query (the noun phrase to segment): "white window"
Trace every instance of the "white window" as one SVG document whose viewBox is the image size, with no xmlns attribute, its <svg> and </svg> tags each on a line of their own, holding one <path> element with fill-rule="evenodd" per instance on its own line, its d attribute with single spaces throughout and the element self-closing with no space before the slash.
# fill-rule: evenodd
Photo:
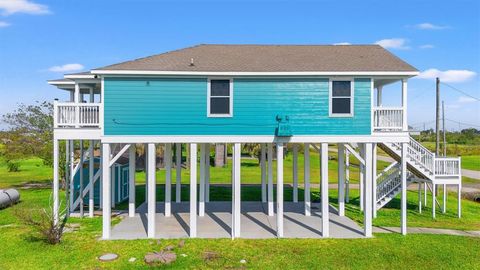
<svg viewBox="0 0 480 270">
<path fill-rule="evenodd" d="M 330 89 L 329 93 L 330 97 L 329 104 L 330 107 L 329 112 L 330 116 L 335 117 L 349 117 L 353 116 L 353 92 L 354 94 L 353 87 L 353 80 L 330 80 Z"/>
<path fill-rule="evenodd" d="M 233 83 L 232 79 L 225 79 L 208 79 L 207 106 L 207 113 L 208 117 L 232 117 L 233 113 L 232 111 L 233 99 L 232 95 L 233 91 Z"/>
</svg>

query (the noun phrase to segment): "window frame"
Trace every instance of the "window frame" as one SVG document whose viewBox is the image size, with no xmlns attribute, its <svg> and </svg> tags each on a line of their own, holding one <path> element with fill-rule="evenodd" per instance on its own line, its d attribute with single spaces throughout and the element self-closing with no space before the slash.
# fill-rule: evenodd
<svg viewBox="0 0 480 270">
<path fill-rule="evenodd" d="M 329 78 L 329 117 L 338 117 L 342 118 L 343 117 L 345 118 L 354 116 L 354 79 L 352 78 Z M 349 81 L 350 83 L 350 96 L 341 96 L 333 97 L 333 82 L 336 81 Z M 350 98 L 350 113 L 333 113 L 333 99 L 336 98 Z"/>
<path fill-rule="evenodd" d="M 212 118 L 224 118 L 233 117 L 233 78 L 225 77 L 209 77 L 207 80 L 207 117 Z M 211 81 L 214 80 L 228 80 L 229 82 L 229 113 L 227 114 L 214 114 L 210 113 L 211 100 L 212 96 L 211 95 Z M 213 98 L 216 97 L 228 97 L 226 96 L 213 96 Z"/>
</svg>

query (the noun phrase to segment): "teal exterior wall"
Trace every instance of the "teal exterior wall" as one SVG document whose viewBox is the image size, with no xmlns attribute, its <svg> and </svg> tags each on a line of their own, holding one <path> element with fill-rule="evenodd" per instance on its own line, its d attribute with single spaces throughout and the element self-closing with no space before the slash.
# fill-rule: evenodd
<svg viewBox="0 0 480 270">
<path fill-rule="evenodd" d="M 249 78 L 233 78 L 233 118 L 207 118 L 207 78 L 192 78 L 188 79 L 178 78 L 104 78 L 104 132 L 106 136 L 113 135 L 274 135 L 277 126 L 276 115 L 289 115 L 292 135 L 371 135 L 371 80 L 367 78 L 354 78 L 354 117 L 329 117 L 329 95 L 328 78 L 273 78 L 269 79 Z"/>
</svg>

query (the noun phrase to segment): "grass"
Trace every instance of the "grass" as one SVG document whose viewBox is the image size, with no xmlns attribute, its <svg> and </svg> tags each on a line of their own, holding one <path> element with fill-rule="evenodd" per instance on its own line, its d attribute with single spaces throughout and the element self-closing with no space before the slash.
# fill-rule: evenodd
<svg viewBox="0 0 480 270">
<path fill-rule="evenodd" d="M 480 155 L 473 155 L 471 156 L 462 156 L 462 161 L 461 159 L 462 164 L 462 168 L 465 169 L 480 171 Z"/>
<path fill-rule="evenodd" d="M 278 269 L 280 265 L 285 269 L 313 269 L 317 268 L 344 269 L 354 268 L 358 269 L 387 268 L 410 269 L 413 261 L 417 269 L 447 268 L 464 269 L 473 269 L 480 268 L 480 262 L 477 257 L 480 252 L 480 238 L 440 235 L 409 235 L 405 237 L 398 234 L 376 234 L 373 239 L 280 239 L 258 240 L 237 239 L 233 241 L 229 239 L 186 239 L 186 246 L 175 250 L 177 255 L 186 253 L 186 257 L 179 256 L 176 262 L 167 268 L 178 269 L 246 268 L 255 269 Z M 147 267 L 143 261 L 143 256 L 148 252 L 157 251 L 170 244 L 176 244 L 179 240 L 173 239 L 169 240 L 99 241 L 102 220 L 99 216 L 92 219 L 70 218 L 69 222 L 80 224 L 78 231 L 65 234 L 64 240 L 58 245 L 51 246 L 38 239 L 29 228 L 21 224 L 14 214 L 16 210 L 48 207 L 51 194 L 51 188 L 20 189 L 22 199 L 20 204 L 0 211 L 0 269 L 142 269 Z M 408 191 L 408 226 L 457 229 L 466 230 L 480 230 L 480 204 L 465 200 L 462 201 L 463 211 L 462 219 L 456 218 L 456 194 L 450 192 L 447 203 L 448 209 L 446 215 L 437 211 L 437 219 L 432 218 L 430 205 L 425 206 L 421 215 L 417 210 L 417 192 Z M 44 166 L 40 159 L 28 159 L 21 162 L 20 173 L 7 173 L 5 165 L 0 163 L 0 188 L 18 185 L 28 182 L 50 183 L 51 169 Z M 375 226 L 400 226 L 399 198 L 395 198 L 385 207 L 378 212 L 378 216 L 374 221 Z M 242 184 L 256 184 L 260 182 L 258 161 L 245 158 L 242 162 Z M 358 191 L 351 189 L 351 201 L 346 206 L 346 214 L 361 225 L 364 220 L 358 206 Z M 312 200 L 319 200 L 319 163 L 318 156 L 312 153 L 311 157 L 313 189 Z M 230 183 L 231 164 L 224 168 L 211 168 L 211 183 Z M 212 186 L 211 200 L 231 200 L 231 188 L 227 186 Z M 242 200 L 260 200 L 260 190 L 258 186 L 242 186 Z M 144 173 L 137 172 L 137 186 L 136 193 L 137 205 L 144 201 Z M 164 170 L 158 170 L 157 175 L 157 201 L 164 199 Z M 331 184 L 336 182 L 336 166 L 335 154 L 330 153 L 329 174 Z M 118 260 L 106 263 L 99 262 L 96 257 L 108 252 L 114 252 L 120 255 Z M 288 155 L 285 162 L 285 183 L 291 182 L 291 155 Z M 218 252 L 218 258 L 210 261 L 204 260 L 203 253 L 207 251 Z M 337 195 L 336 190 L 330 189 L 330 203 L 336 207 Z M 352 167 L 352 182 L 358 182 L 358 168 Z M 188 200 L 188 186 L 183 186 L 182 191 L 182 200 Z M 291 188 L 285 187 L 285 200 L 291 200 L 292 192 Z M 183 169 L 182 182 L 188 183 L 188 171 Z M 303 157 L 299 155 L 299 168 L 303 168 Z M 116 205 L 118 209 L 126 209 L 127 204 Z M 299 179 L 302 184 L 303 170 L 299 170 Z M 299 190 L 299 199 L 303 201 L 303 190 Z M 132 257 L 138 258 L 134 263 L 127 261 Z M 379 169 L 383 168 L 387 163 L 379 163 Z M 248 261 L 245 265 L 240 264 L 241 259 Z M 114 218 L 113 223 L 119 222 L 119 218 Z"/>
<path fill-rule="evenodd" d="M 480 262 L 477 257 L 480 252 L 480 238 L 440 235 L 409 235 L 405 237 L 398 234 L 376 234 L 374 239 L 280 239 L 256 240 L 238 239 L 234 241 L 227 239 L 187 239 L 184 247 L 175 249 L 177 254 L 187 254 L 186 258 L 179 255 L 177 261 L 166 268 L 177 269 L 247 268 L 252 269 L 277 269 L 281 265 L 283 269 L 384 269 L 389 268 L 410 269 L 415 261 L 415 269 L 434 269 L 439 268 L 472 269 L 480 268 Z M 156 241 L 148 240 L 122 241 L 98 241 L 101 230 L 101 218 L 71 218 L 70 222 L 80 224 L 78 231 L 67 233 L 61 244 L 54 246 L 46 244 L 35 237 L 28 228 L 20 224 L 13 213 L 17 208 L 35 208 L 48 206 L 48 200 L 51 193 L 50 189 L 36 189 L 32 190 L 21 190 L 22 202 L 13 207 L 0 211 L 0 269 L 140 269 L 147 268 L 142 259 L 147 252 L 157 251 L 168 245 L 179 243 L 176 239 Z M 120 255 L 118 260 L 111 262 L 99 262 L 96 257 L 108 252 L 114 252 Z M 204 260 L 203 253 L 207 251 L 218 253 L 218 258 L 210 261 Z M 212 193 L 214 198 L 225 196 L 225 188 L 221 188 Z M 347 207 L 348 215 L 355 216 L 355 200 L 351 200 L 353 204 Z M 375 222 L 384 223 L 379 221 L 389 216 L 382 217 L 382 210 Z M 478 218 L 478 208 L 467 207 L 466 212 L 477 211 Z M 412 209 L 409 209 L 409 227 L 412 221 Z M 127 261 L 132 257 L 138 258 L 134 263 Z M 241 259 L 248 261 L 245 265 L 240 264 Z M 416 200 L 409 195 L 409 203 Z M 399 220 L 398 209 L 395 218 Z M 142 193 L 139 186 L 139 198 Z M 333 194 L 330 199 L 336 200 Z"/>
</svg>

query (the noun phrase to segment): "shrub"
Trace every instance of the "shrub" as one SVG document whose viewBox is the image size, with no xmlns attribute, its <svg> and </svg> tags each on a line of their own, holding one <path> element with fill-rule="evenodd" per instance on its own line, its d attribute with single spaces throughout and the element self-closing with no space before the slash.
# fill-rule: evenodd
<svg viewBox="0 0 480 270">
<path fill-rule="evenodd" d="M 6 162 L 7 166 L 9 172 L 16 172 L 20 171 L 20 163 L 17 161 L 10 161 L 10 160 Z"/>
</svg>

